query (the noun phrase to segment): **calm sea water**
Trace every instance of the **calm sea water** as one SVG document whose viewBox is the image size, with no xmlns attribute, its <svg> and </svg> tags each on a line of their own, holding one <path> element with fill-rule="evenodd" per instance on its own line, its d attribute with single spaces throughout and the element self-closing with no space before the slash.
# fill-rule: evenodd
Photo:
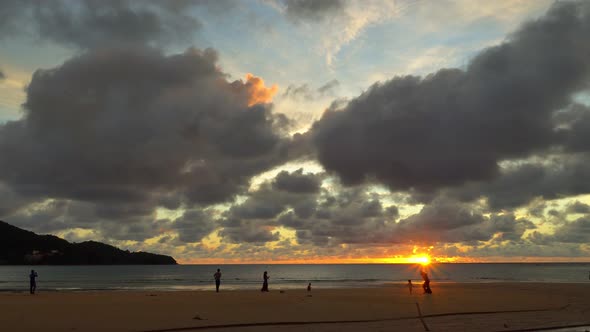
<svg viewBox="0 0 590 332">
<path fill-rule="evenodd" d="M 271 289 L 284 289 L 305 288 L 309 281 L 316 288 L 357 287 L 370 287 L 398 283 L 405 283 L 410 278 L 416 283 L 420 283 L 419 266 L 399 264 L 374 264 L 348 265 L 219 265 L 132 266 L 0 266 L 0 291 L 28 290 L 28 273 L 32 267 L 38 272 L 38 290 L 213 290 L 213 275 L 217 268 L 221 268 L 223 276 L 222 281 L 222 289 L 259 289 L 263 271 L 269 271 Z M 435 264 L 428 267 L 432 282 L 580 282 L 589 283 L 590 263 L 548 263 L 536 264 Z"/>
</svg>

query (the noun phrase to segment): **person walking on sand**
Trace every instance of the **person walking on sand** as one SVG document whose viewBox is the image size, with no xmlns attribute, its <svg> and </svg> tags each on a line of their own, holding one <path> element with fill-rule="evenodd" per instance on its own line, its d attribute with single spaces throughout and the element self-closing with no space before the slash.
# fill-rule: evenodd
<svg viewBox="0 0 590 332">
<path fill-rule="evenodd" d="M 409 291 L 410 294 L 412 294 L 413 286 L 411 280 L 409 279 L 407 284 Z"/>
<path fill-rule="evenodd" d="M 35 294 L 36 288 L 36 279 L 38 276 L 38 274 L 33 270 L 32 269 L 29 276 L 30 280 L 30 294 Z"/>
<path fill-rule="evenodd" d="M 267 273 L 267 271 L 264 271 L 263 278 L 263 285 L 261 291 L 262 292 L 269 292 L 268 285 L 268 279 L 270 278 Z"/>
<path fill-rule="evenodd" d="M 430 288 L 430 280 L 427 273 L 424 271 L 420 271 L 421 275 L 424 281 L 423 285 L 422 286 L 424 290 L 424 294 L 432 294 L 432 292 Z"/>
<path fill-rule="evenodd" d="M 217 269 L 217 271 L 214 275 L 215 282 L 216 286 L 216 292 L 219 292 L 219 290 L 221 279 L 222 273 L 221 275 L 220 269 Z"/>
<path fill-rule="evenodd" d="M 309 283 L 307 287 L 307 291 L 310 292 L 311 292 L 311 283 Z"/>
</svg>

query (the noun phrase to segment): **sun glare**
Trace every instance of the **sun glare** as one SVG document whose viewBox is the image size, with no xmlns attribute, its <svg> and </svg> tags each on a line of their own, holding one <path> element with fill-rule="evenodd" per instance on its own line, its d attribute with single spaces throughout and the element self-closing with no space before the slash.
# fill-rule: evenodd
<svg viewBox="0 0 590 332">
<path fill-rule="evenodd" d="M 418 263 L 422 265 L 426 265 L 430 264 L 430 257 L 426 256 L 414 256 L 409 259 L 413 260 L 412 264 L 413 263 Z"/>
<path fill-rule="evenodd" d="M 388 258 L 384 260 L 386 263 L 401 264 L 415 264 L 428 265 L 431 263 L 431 259 L 429 256 L 425 255 L 413 255 L 411 256 L 406 256 L 394 257 Z"/>
</svg>

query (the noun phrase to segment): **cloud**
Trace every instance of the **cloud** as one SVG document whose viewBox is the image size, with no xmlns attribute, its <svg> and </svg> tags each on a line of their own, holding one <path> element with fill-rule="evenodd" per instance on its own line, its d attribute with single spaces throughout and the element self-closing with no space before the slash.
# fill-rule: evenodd
<svg viewBox="0 0 590 332">
<path fill-rule="evenodd" d="M 390 240 L 395 243 L 406 243 L 410 241 L 422 244 L 453 243 L 488 241 L 497 236 L 502 240 L 518 241 L 527 229 L 532 229 L 536 227 L 532 222 L 525 219 L 518 219 L 512 214 L 494 214 L 490 216 L 484 216 L 481 210 L 475 206 L 445 199 L 439 199 L 426 206 L 418 213 L 400 221 L 394 226 L 389 236 Z"/>
<path fill-rule="evenodd" d="M 206 236 L 218 227 L 214 218 L 209 211 L 197 210 L 189 210 L 184 212 L 182 216 L 174 220 L 173 227 L 177 232 L 179 236 L 179 240 L 183 242 L 188 242 L 190 243 L 199 242 Z"/>
<path fill-rule="evenodd" d="M 340 85 L 340 83 L 338 80 L 334 79 L 319 87 L 321 88 L 318 88 L 318 92 L 322 95 L 325 95 L 329 93 L 334 89 Z"/>
<path fill-rule="evenodd" d="M 2 80 L 6 78 L 6 77 L 3 71 L 1 69 L 0 72 L 0 80 Z"/>
<path fill-rule="evenodd" d="M 162 207 L 173 209 L 231 201 L 235 195 L 246 191 L 251 177 L 290 159 L 291 140 L 284 135 L 285 117 L 271 112 L 272 104 L 251 104 L 252 93 L 256 93 L 251 82 L 226 81 L 227 75 L 218 69 L 216 51 L 191 49 L 181 54 L 163 55 L 156 49 L 140 47 L 89 50 L 55 68 L 36 71 L 28 87 L 23 118 L 0 125 L 0 185 L 22 199 L 40 201 L 48 198 L 90 204 L 88 215 L 101 219 L 129 222 L 153 222 L 155 209 Z"/>
<path fill-rule="evenodd" d="M 309 130 L 312 124 L 319 119 L 323 110 L 334 102 L 334 98 L 338 95 L 338 91 L 339 81 L 334 79 L 316 87 L 308 83 L 296 84 L 289 84 L 274 102 L 276 109 L 280 110 L 286 114 L 292 121 L 293 132 L 298 132 L 303 133 Z"/>
<path fill-rule="evenodd" d="M 553 234 L 545 234 L 538 232 L 534 232 L 527 238 L 536 244 L 545 245 L 555 243 L 568 243 L 585 244 L 590 242 L 590 219 L 586 217 L 576 219 L 575 221 L 565 223 L 556 229 Z"/>
<path fill-rule="evenodd" d="M 0 201 L 0 216 L 5 216 L 10 215 L 14 213 L 24 206 L 28 205 L 32 200 L 24 197 L 15 192 L 9 187 L 0 182 L 0 197 L 2 198 Z"/>
<path fill-rule="evenodd" d="M 365 187 L 344 188 L 325 178 L 325 174 L 308 175 L 304 182 L 302 170 L 292 172 L 281 172 L 272 180 L 260 186 L 258 190 L 251 192 L 244 201 L 233 205 L 223 218 L 221 236 L 232 242 L 246 241 L 260 243 L 279 240 L 276 230 L 282 228 L 294 231 L 297 242 L 296 248 L 321 248 L 355 244 L 369 246 L 378 246 L 388 244 L 402 244 L 435 245 L 454 243 L 466 243 L 477 244 L 493 240 L 497 242 L 513 241 L 521 241 L 525 231 L 536 227 L 531 221 L 516 217 L 510 213 L 484 215 L 484 210 L 478 205 L 460 202 L 455 200 L 438 198 L 422 208 L 419 212 L 401 219 L 397 206 L 382 203 L 390 194 L 381 195 L 370 191 Z M 312 179 L 315 184 L 322 179 L 327 180 L 331 188 L 310 186 L 321 190 L 291 190 Z M 286 191 L 284 186 L 276 185 L 286 180 L 292 181 Z M 239 234 L 249 234 L 243 238 Z"/>
<path fill-rule="evenodd" d="M 260 103 L 268 103 L 272 101 L 272 97 L 275 95 L 278 90 L 278 86 L 274 85 L 270 87 L 266 87 L 263 79 L 248 73 L 246 76 L 246 81 L 245 85 L 249 96 L 249 106 L 251 106 Z"/>
<path fill-rule="evenodd" d="M 328 0 L 323 1 L 303 0 L 287 0 L 275 7 L 299 28 L 304 30 L 306 34 L 314 37 L 316 43 L 312 46 L 324 55 L 327 65 L 331 67 L 342 48 L 356 39 L 369 27 L 383 22 L 398 16 L 407 6 L 408 1 L 401 1 L 365 0 L 360 1 Z"/>
<path fill-rule="evenodd" d="M 26 8 L 29 3 L 25 4 L 25 1 L 15 0 L 7 0 L 0 2 L 0 38 L 8 36 L 15 32 L 19 30 L 18 23 L 18 18 L 24 13 Z"/>
<path fill-rule="evenodd" d="M 224 217 L 223 229 L 219 234 L 232 242 L 244 241 L 260 243 L 279 240 L 276 229 L 284 228 L 294 231 L 300 245 L 334 246 L 343 243 L 371 243 L 381 238 L 381 232 L 387 228 L 387 224 L 393 222 L 398 214 L 397 208 L 392 206 L 384 207 L 376 195 L 368 193 L 365 188 L 336 190 L 318 189 L 324 178 L 324 174 L 303 174 L 301 169 L 293 172 L 281 172 L 273 180 L 261 185 L 259 189 L 250 193 L 246 200 L 231 207 Z"/>
<path fill-rule="evenodd" d="M 227 219 L 222 224 L 223 228 L 218 234 L 230 242 L 235 243 L 253 243 L 259 245 L 263 245 L 267 242 L 271 242 L 279 240 L 279 234 L 273 231 L 274 228 L 270 226 L 262 225 L 256 220 L 247 220 Z"/>
<path fill-rule="evenodd" d="M 493 210 L 510 209 L 522 206 L 538 198 L 548 200 L 583 194 L 590 192 L 590 170 L 588 166 L 590 159 L 590 154 L 584 154 L 545 156 L 542 163 L 535 160 L 517 163 L 504 167 L 496 178 L 490 181 L 481 181 L 471 182 L 453 189 L 442 191 L 440 195 L 454 197 L 464 201 L 471 201 L 485 197 L 489 206 Z"/>
<path fill-rule="evenodd" d="M 330 108 L 314 126 L 312 132 L 320 163 L 328 170 L 336 174 L 348 185 L 359 184 L 369 180 L 385 184 L 395 191 L 414 190 L 418 192 L 431 192 L 441 188 L 458 186 L 471 181 L 491 181 L 500 175 L 499 161 L 524 158 L 564 143 L 562 131 L 557 129 L 553 117 L 555 112 L 568 106 L 574 93 L 587 89 L 590 76 L 590 62 L 585 55 L 590 46 L 585 37 L 590 31 L 590 6 L 585 1 L 555 3 L 545 16 L 525 24 L 501 44 L 482 51 L 473 58 L 465 69 L 444 69 L 423 78 L 413 76 L 397 77 L 385 83 L 377 83 L 342 108 Z"/>
<path fill-rule="evenodd" d="M 312 89 L 309 85 L 305 83 L 298 86 L 293 84 L 289 85 L 285 91 L 282 95 L 282 97 L 287 98 L 291 98 L 297 101 L 309 101 L 320 98 L 324 97 L 329 96 L 333 97 L 333 90 L 337 88 L 340 84 L 338 80 L 334 79 L 316 89 Z"/>
<path fill-rule="evenodd" d="M 108 0 L 102 1 L 81 1 L 59 0 L 49 2 L 25 0 L 21 1 L 4 0 L 0 6 L 4 23 L 0 23 L 0 37 L 22 33 L 38 34 L 41 38 L 65 45 L 79 47 L 85 49 L 115 45 L 119 46 L 133 44 L 144 45 L 165 44 L 181 41 L 190 41 L 194 34 L 201 26 L 200 21 L 195 17 L 188 14 L 194 6 L 208 2 L 167 1 L 135 1 L 131 0 L 115 1 Z M 25 20 L 33 31 L 26 31 L 27 27 L 21 23 Z"/>
<path fill-rule="evenodd" d="M 590 214 L 590 205 L 577 201 L 575 201 L 567 207 L 566 212 L 569 214 Z"/>
<path fill-rule="evenodd" d="M 274 188 L 290 192 L 299 193 L 314 193 L 319 191 L 321 183 L 321 180 L 319 176 L 311 174 L 303 174 L 303 168 L 291 173 L 284 171 L 280 172 L 273 183 Z"/>
<path fill-rule="evenodd" d="M 344 0 L 325 0 L 321 1 L 307 0 L 285 0 L 286 7 L 285 11 L 288 18 L 294 21 L 320 21 L 325 19 L 330 16 L 343 14 L 345 5 Z"/>
</svg>

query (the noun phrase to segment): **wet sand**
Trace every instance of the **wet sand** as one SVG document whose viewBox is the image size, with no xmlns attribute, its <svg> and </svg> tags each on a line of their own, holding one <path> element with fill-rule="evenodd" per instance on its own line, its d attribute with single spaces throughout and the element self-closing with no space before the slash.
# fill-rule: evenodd
<svg viewBox="0 0 590 332">
<path fill-rule="evenodd" d="M 440 284 L 432 283 L 433 295 L 423 295 L 417 284 L 411 296 L 405 285 L 394 285 L 377 288 L 356 289 L 322 289 L 316 286 L 311 293 L 305 291 L 306 285 L 302 285 L 302 290 L 288 290 L 282 293 L 271 287 L 271 293 L 261 293 L 255 290 L 223 291 L 219 293 L 204 291 L 159 292 L 147 291 L 40 292 L 33 296 L 26 293 L 0 293 L 0 325 L 3 331 L 200 331 L 208 330 L 225 331 L 469 331 L 530 331 L 560 327 L 590 325 L 590 284 L 508 283 L 491 283 L 469 284 L 450 283 Z"/>
</svg>

